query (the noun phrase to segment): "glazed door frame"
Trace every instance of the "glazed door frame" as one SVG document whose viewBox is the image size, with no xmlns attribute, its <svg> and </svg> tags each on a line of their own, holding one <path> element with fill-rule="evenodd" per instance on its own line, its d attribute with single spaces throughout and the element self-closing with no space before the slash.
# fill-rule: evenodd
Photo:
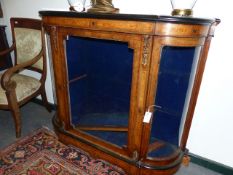
<svg viewBox="0 0 233 175">
<path fill-rule="evenodd" d="M 147 95 L 146 108 L 147 109 L 152 105 L 154 105 L 155 101 L 156 93 L 157 89 L 158 75 L 160 65 L 160 61 L 162 52 L 164 46 L 179 47 L 201 47 L 198 60 L 195 77 L 194 76 L 193 88 L 189 102 L 188 108 L 185 121 L 184 126 L 183 132 L 181 136 L 181 141 L 179 144 L 180 149 L 176 150 L 179 152 L 182 150 L 184 151 L 187 140 L 187 135 L 189 131 L 192 118 L 197 98 L 197 93 L 196 89 L 199 90 L 200 84 L 199 78 L 202 77 L 203 71 L 204 70 L 202 66 L 204 60 L 205 62 L 206 55 L 203 55 L 205 48 L 203 49 L 206 41 L 206 37 L 200 37 L 192 38 L 188 37 L 158 36 L 153 37 L 153 50 L 150 70 L 148 91 Z M 176 153 L 175 154 L 163 159 L 164 160 L 153 158 L 153 160 L 147 159 L 147 153 L 149 149 L 150 141 L 150 131 L 152 127 L 152 120 L 148 123 L 143 123 L 143 133 L 146 133 L 142 137 L 142 143 L 144 143 L 141 148 L 140 157 L 142 157 L 143 162 L 152 165 L 158 165 L 159 160 L 161 164 L 166 163 L 177 158 L 179 155 L 179 153 Z"/>
<path fill-rule="evenodd" d="M 55 73 L 55 84 L 57 100 L 57 104 L 59 107 L 57 111 L 57 116 L 56 122 L 63 128 L 66 133 L 82 140 L 83 142 L 102 150 L 108 152 L 113 155 L 117 155 L 121 157 L 125 157 L 134 161 L 138 161 L 141 142 L 142 130 L 142 122 L 144 114 L 145 101 L 148 81 L 149 68 L 152 43 L 152 36 L 146 35 L 141 35 L 124 33 L 116 32 L 92 30 L 66 27 L 53 27 L 49 30 L 51 31 L 52 54 L 54 70 L 60 70 Z M 93 137 L 80 130 L 76 129 L 72 126 L 69 96 L 69 92 L 66 57 L 65 40 L 70 36 L 74 36 L 109 40 L 127 42 L 129 48 L 133 49 L 133 64 L 131 88 L 128 131 L 128 143 L 125 148 L 114 145 Z"/>
</svg>

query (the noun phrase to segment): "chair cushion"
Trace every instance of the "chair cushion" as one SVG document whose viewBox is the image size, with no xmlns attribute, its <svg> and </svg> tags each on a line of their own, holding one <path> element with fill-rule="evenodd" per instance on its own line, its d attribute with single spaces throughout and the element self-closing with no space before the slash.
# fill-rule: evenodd
<svg viewBox="0 0 233 175">
<path fill-rule="evenodd" d="M 17 100 L 18 102 L 24 99 L 32 94 L 39 89 L 40 85 L 41 85 L 40 81 L 35 78 L 24 75 L 19 74 L 15 74 L 14 76 L 13 74 L 12 80 L 14 80 L 17 84 L 16 88 L 16 92 Z M 7 106 L 8 102 L 5 93 L 5 92 L 0 85 L 0 104 L 6 104 Z M 1 78 L 2 74 L 0 74 L 0 80 Z"/>
</svg>

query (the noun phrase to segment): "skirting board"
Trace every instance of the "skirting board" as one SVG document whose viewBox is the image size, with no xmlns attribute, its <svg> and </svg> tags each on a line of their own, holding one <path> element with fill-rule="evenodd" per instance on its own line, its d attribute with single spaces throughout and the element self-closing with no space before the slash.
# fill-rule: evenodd
<svg viewBox="0 0 233 175">
<path fill-rule="evenodd" d="M 201 166 L 216 172 L 220 173 L 224 175 L 233 175 L 233 168 L 222 164 L 206 158 L 204 158 L 200 156 L 190 153 L 189 152 L 190 159 L 191 157 L 191 162 L 193 163 Z"/>
<path fill-rule="evenodd" d="M 190 159 L 191 157 L 191 162 L 203 167 L 204 167 L 213 171 L 220 173 L 224 175 L 233 175 L 233 168 L 222 164 L 206 158 L 204 158 L 200 156 L 196 155 L 192 153 L 189 153 Z M 33 102 L 40 105 L 43 105 L 42 101 L 40 99 L 35 98 L 34 97 Z M 49 104 L 52 110 L 56 110 L 57 106 L 55 104 L 51 104 L 51 103 Z"/>
</svg>

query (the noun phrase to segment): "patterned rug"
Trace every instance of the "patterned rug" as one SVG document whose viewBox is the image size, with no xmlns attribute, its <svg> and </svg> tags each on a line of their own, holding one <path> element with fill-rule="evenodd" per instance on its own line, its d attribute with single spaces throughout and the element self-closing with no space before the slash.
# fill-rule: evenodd
<svg viewBox="0 0 233 175">
<path fill-rule="evenodd" d="M 58 140 L 55 134 L 51 131 L 46 128 L 41 128 L 30 135 L 21 139 L 4 149 L 0 151 L 0 175 L 125 175 L 123 170 L 105 161 L 98 159 L 94 159 L 90 157 L 87 153 L 75 147 L 71 146 L 67 146 L 60 142 Z"/>
</svg>

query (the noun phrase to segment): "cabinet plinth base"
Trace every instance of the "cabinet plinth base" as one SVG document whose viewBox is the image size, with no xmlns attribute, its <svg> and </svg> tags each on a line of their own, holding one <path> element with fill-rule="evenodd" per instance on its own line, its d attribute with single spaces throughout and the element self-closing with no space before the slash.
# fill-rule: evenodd
<svg viewBox="0 0 233 175">
<path fill-rule="evenodd" d="M 53 120 L 53 124 L 55 132 L 57 135 L 59 139 L 59 141 L 63 142 L 65 144 L 70 144 L 75 146 L 87 152 L 94 158 L 98 159 L 102 159 L 122 168 L 127 174 L 132 175 L 149 175 L 147 174 L 154 175 L 171 175 L 175 173 L 179 168 L 182 162 L 181 160 L 182 160 L 183 155 L 180 155 L 178 159 L 177 163 L 172 166 L 165 169 L 157 169 L 154 167 L 149 165 L 147 166 L 146 167 L 144 163 L 144 167 L 140 166 L 143 162 L 137 161 L 134 162 L 129 160 L 130 161 L 125 161 L 115 157 L 112 155 L 96 148 L 86 143 L 84 143 L 78 139 L 77 140 L 78 136 L 74 135 L 68 131 L 67 131 L 62 127 L 64 126 L 59 126 L 57 119 L 55 114 Z M 164 165 L 160 167 L 167 166 L 165 165 Z"/>
</svg>

